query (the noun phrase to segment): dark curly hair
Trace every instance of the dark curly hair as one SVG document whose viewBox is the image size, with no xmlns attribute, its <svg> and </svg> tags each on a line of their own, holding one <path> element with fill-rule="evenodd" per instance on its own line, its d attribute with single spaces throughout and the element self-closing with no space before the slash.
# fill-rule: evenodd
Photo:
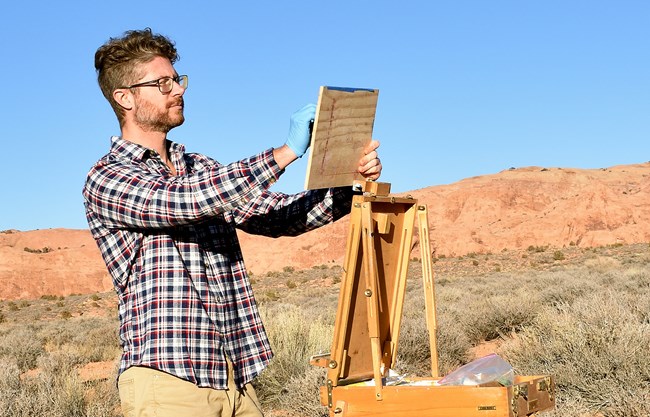
<svg viewBox="0 0 650 417">
<path fill-rule="evenodd" d="M 113 99 L 113 91 L 123 86 L 135 83 L 142 75 L 140 71 L 141 65 L 151 61 L 157 57 L 166 57 L 173 64 L 180 58 L 173 42 L 165 36 L 158 34 L 154 34 L 149 27 L 142 30 L 134 30 L 125 32 L 121 38 L 111 38 L 95 52 L 95 68 L 97 72 L 98 82 L 102 93 L 109 102 L 122 125 L 123 119 L 123 109 Z"/>
</svg>

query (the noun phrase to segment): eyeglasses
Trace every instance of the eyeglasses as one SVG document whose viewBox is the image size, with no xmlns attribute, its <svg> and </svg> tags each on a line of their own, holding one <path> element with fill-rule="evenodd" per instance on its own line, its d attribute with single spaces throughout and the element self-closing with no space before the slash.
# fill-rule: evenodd
<svg viewBox="0 0 650 417">
<path fill-rule="evenodd" d="M 162 94 L 167 94 L 171 92 L 173 88 L 173 83 L 175 82 L 180 85 L 183 89 L 187 89 L 188 85 L 188 75 L 180 75 L 175 77 L 162 77 L 158 79 L 139 83 L 130 86 L 120 87 L 132 89 L 131 88 L 151 86 L 157 86 L 159 90 Z"/>
</svg>

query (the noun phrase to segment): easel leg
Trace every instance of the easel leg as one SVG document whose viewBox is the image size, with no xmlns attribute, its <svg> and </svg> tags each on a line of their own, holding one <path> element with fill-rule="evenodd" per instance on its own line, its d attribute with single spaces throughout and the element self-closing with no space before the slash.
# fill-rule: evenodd
<svg viewBox="0 0 650 417">
<path fill-rule="evenodd" d="M 382 370 L 379 365 L 382 363 L 382 349 L 379 338 L 380 334 L 379 311 L 379 291 L 376 252 L 374 241 L 374 224 L 372 216 L 371 204 L 367 202 L 362 205 L 362 233 L 363 255 L 363 264 L 365 272 L 366 282 L 365 296 L 367 297 L 368 313 L 368 325 L 374 368 L 375 391 L 376 399 L 381 401 L 382 397 Z"/>
<path fill-rule="evenodd" d="M 426 319 L 429 336 L 431 359 L 431 371 L 434 378 L 439 376 L 436 335 L 437 327 L 435 300 L 434 277 L 432 266 L 429 235 L 428 220 L 428 213 L 426 205 L 418 205 L 418 212 L 419 234 L 422 268 L 423 284 L 426 308 Z"/>
</svg>

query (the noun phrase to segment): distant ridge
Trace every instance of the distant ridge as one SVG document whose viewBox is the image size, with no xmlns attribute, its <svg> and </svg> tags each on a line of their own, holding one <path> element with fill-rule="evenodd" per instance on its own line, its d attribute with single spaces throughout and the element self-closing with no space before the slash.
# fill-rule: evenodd
<svg viewBox="0 0 650 417">
<path fill-rule="evenodd" d="M 620 243 L 625 244 L 650 242 L 650 162 L 599 169 L 548 168 L 538 167 L 514 168 L 494 174 L 468 178 L 452 184 L 434 186 L 395 195 L 410 195 L 428 206 L 432 251 L 435 255 L 459 256 L 471 253 L 493 253 L 505 249 L 514 250 L 537 246 L 563 247 L 568 246 L 589 247 Z M 43 295 L 64 295 L 112 290 L 112 285 L 95 244 L 88 230 L 48 229 L 22 232 L 13 230 L 0 231 L 0 299 L 37 298 Z M 289 267 L 303 269 L 324 264 L 340 264 L 343 260 L 348 223 L 346 218 L 336 223 L 295 238 L 270 239 L 241 233 L 240 238 L 248 268 L 255 276 Z M 419 256 L 419 248 L 415 247 L 413 256 Z"/>
</svg>

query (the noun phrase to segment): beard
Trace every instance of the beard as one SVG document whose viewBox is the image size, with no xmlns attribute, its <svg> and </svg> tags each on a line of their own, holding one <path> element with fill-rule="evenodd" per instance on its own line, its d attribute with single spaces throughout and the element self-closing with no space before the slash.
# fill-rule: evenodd
<svg viewBox="0 0 650 417">
<path fill-rule="evenodd" d="M 166 134 L 175 127 L 179 126 L 184 122 L 183 107 L 183 99 L 182 98 L 170 104 L 162 111 L 150 102 L 145 100 L 138 100 L 135 115 L 135 123 L 145 131 L 154 132 L 162 132 Z M 179 105 L 182 107 L 174 107 Z"/>
</svg>

